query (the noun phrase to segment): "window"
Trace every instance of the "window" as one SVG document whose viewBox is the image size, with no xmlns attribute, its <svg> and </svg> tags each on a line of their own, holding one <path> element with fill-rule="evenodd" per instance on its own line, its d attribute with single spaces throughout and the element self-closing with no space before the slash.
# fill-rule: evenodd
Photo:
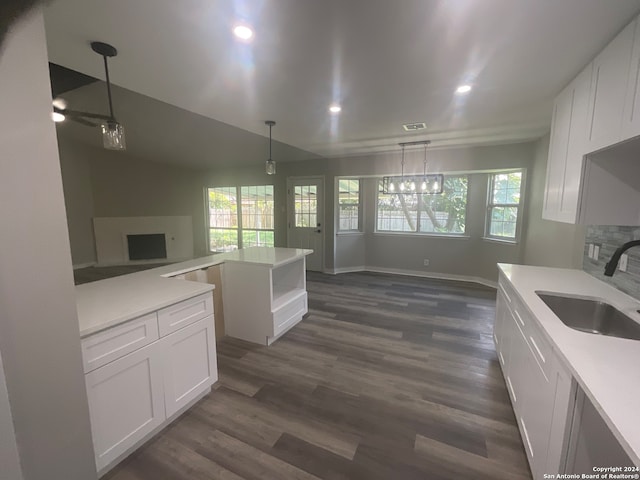
<svg viewBox="0 0 640 480">
<path fill-rule="evenodd" d="M 266 186 L 246 186 L 241 187 L 242 240 L 242 247 L 259 246 L 274 246 L 274 207 L 273 186 L 268 185 Z"/>
<path fill-rule="evenodd" d="M 218 187 L 208 189 L 209 229 L 209 249 L 213 252 L 221 252 L 234 250 L 239 248 L 255 246 L 274 246 L 274 208 L 273 185 L 264 186 Z"/>
<path fill-rule="evenodd" d="M 379 182 L 379 187 L 377 207 L 377 232 L 405 232 L 460 235 L 465 233 L 468 180 L 467 175 L 445 176 L 442 195 L 413 194 L 384 194 L 382 190 L 382 181 Z"/>
<path fill-rule="evenodd" d="M 237 189 L 233 187 L 208 188 L 209 228 L 209 247 L 210 251 L 226 251 L 238 249 L 238 227 L 237 204 Z"/>
<path fill-rule="evenodd" d="M 296 185 L 294 188 L 294 195 L 295 227 L 315 227 L 317 224 L 317 185 Z"/>
<path fill-rule="evenodd" d="M 489 180 L 489 192 L 486 235 L 493 238 L 515 241 L 517 239 L 518 225 L 521 201 L 522 171 L 515 171 L 511 172 L 502 172 L 490 175 Z"/>
<path fill-rule="evenodd" d="M 360 179 L 338 179 L 338 231 L 360 231 L 359 219 L 360 205 Z"/>
</svg>

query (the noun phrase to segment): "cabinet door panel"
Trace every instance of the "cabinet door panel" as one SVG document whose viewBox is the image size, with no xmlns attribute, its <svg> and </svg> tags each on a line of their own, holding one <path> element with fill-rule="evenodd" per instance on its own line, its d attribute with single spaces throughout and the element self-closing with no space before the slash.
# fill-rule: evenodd
<svg viewBox="0 0 640 480">
<path fill-rule="evenodd" d="M 634 43 L 632 50 L 632 55 L 629 72 L 629 79 L 626 94 L 625 109 L 622 128 L 623 139 L 631 138 L 640 135 L 640 43 L 639 20 L 634 21 L 635 27 Z"/>
<path fill-rule="evenodd" d="M 507 382 L 512 391 L 512 404 L 517 415 L 521 413 L 525 407 L 526 399 L 526 393 L 528 385 L 529 366 L 528 357 L 529 347 L 525 338 L 515 318 L 511 316 L 512 320 L 512 326 L 511 345 L 507 369 Z"/>
<path fill-rule="evenodd" d="M 542 478 L 547 462 L 547 451 L 549 440 L 555 393 L 555 386 L 544 373 L 533 357 L 529 356 L 527 369 L 526 402 L 529 407 L 521 411 L 523 421 L 527 426 L 529 446 L 530 462 L 534 478 Z M 529 355 L 533 353 L 529 351 Z"/>
<path fill-rule="evenodd" d="M 625 99 L 631 61 L 631 56 L 635 26 L 635 22 L 632 22 L 598 55 L 594 61 L 590 108 L 590 126 L 588 140 L 588 148 L 590 152 L 600 149 L 618 142 L 622 139 L 621 127 L 625 108 Z"/>
<path fill-rule="evenodd" d="M 165 418 L 162 384 L 161 362 L 158 344 L 153 343 L 93 371 L 85 376 L 96 461 L 98 470 L 103 468 L 161 424 Z"/>
<path fill-rule="evenodd" d="M 557 98 L 554 104 L 554 108 L 548 160 L 544 202 L 543 209 L 543 218 L 550 220 L 557 220 L 560 204 L 560 197 L 563 186 L 564 172 L 566 162 L 569 139 L 573 98 L 573 92 L 569 89 L 565 89 Z"/>
<path fill-rule="evenodd" d="M 571 117 L 569 129 L 569 137 L 567 149 L 567 153 L 560 192 L 557 221 L 573 223 L 577 222 L 579 211 L 580 189 L 582 177 L 584 156 L 587 152 L 588 109 L 590 88 L 592 73 L 592 63 L 586 69 L 581 72 L 571 84 L 572 98 Z"/>
<path fill-rule="evenodd" d="M 211 316 L 168 336 L 161 340 L 164 354 L 164 385 L 166 412 L 168 418 L 205 391 L 217 380 L 217 369 L 215 340 L 212 326 L 213 319 Z"/>
</svg>

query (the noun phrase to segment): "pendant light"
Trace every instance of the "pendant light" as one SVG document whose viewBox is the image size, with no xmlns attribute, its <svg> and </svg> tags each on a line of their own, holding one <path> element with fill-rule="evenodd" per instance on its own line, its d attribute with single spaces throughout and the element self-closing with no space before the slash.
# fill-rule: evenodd
<svg viewBox="0 0 640 480">
<path fill-rule="evenodd" d="M 402 150 L 401 161 L 401 176 L 387 176 L 383 177 L 383 193 L 388 194 L 443 194 L 444 175 L 440 174 L 427 174 L 427 147 L 431 142 L 428 140 L 421 141 L 398 143 Z M 423 145 L 424 149 L 423 172 L 422 176 L 418 174 L 405 176 L 404 172 L 405 160 L 405 146 Z"/>
<path fill-rule="evenodd" d="M 108 44 L 100 42 L 91 42 L 91 49 L 103 57 L 105 71 L 109 108 L 109 118 L 101 124 L 103 143 L 104 148 L 114 150 L 125 150 L 126 146 L 124 129 L 123 125 L 116 120 L 114 115 L 110 80 L 108 66 L 108 58 L 116 56 L 117 52 L 116 48 Z"/>
<path fill-rule="evenodd" d="M 276 162 L 272 158 L 272 127 L 276 125 L 276 121 L 268 120 L 264 123 L 269 126 L 269 157 L 265 164 L 265 170 L 268 175 L 276 175 Z"/>
</svg>

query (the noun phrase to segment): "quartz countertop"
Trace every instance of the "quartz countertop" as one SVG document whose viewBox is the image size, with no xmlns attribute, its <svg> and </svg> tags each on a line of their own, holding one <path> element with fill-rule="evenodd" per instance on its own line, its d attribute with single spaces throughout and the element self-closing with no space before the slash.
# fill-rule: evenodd
<svg viewBox="0 0 640 480">
<path fill-rule="evenodd" d="M 557 293 L 606 301 L 636 321 L 640 323 L 640 316 L 637 312 L 640 302 L 605 283 L 580 270 L 565 269 L 504 264 L 498 264 L 500 271 L 511 283 L 523 302 L 536 319 L 539 326 L 565 367 L 569 370 L 636 466 L 640 466 L 640 341 L 592 334 L 578 331 L 566 326 L 537 295 L 536 291 Z"/>
<path fill-rule="evenodd" d="M 241 262 L 276 267 L 292 262 L 312 253 L 313 250 L 263 247 L 252 247 L 231 252 L 211 255 L 151 269 L 76 286 L 76 300 L 80 329 L 80 336 L 84 337 L 167 306 L 206 292 L 213 291 L 214 285 L 178 279 L 166 278 L 228 262 Z"/>
<path fill-rule="evenodd" d="M 152 275 L 143 275 L 139 272 L 133 274 L 121 276 L 76 286 L 76 300 L 81 338 L 167 306 L 213 290 L 213 285 L 202 283 L 173 279 Z"/>
</svg>

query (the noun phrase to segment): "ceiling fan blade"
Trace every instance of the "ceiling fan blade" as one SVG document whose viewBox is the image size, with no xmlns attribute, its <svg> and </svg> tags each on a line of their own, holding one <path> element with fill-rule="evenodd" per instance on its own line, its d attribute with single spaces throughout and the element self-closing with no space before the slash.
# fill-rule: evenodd
<svg viewBox="0 0 640 480">
<path fill-rule="evenodd" d="M 95 123 L 78 116 L 69 116 L 68 118 L 72 121 L 76 122 L 83 125 L 91 127 L 97 127 L 100 125 L 97 123 Z"/>
<path fill-rule="evenodd" d="M 66 109 L 60 112 L 64 114 L 74 118 L 79 118 L 77 117 L 85 118 L 102 120 L 109 121 L 113 118 L 107 115 L 98 114 L 87 112 Z"/>
</svg>

